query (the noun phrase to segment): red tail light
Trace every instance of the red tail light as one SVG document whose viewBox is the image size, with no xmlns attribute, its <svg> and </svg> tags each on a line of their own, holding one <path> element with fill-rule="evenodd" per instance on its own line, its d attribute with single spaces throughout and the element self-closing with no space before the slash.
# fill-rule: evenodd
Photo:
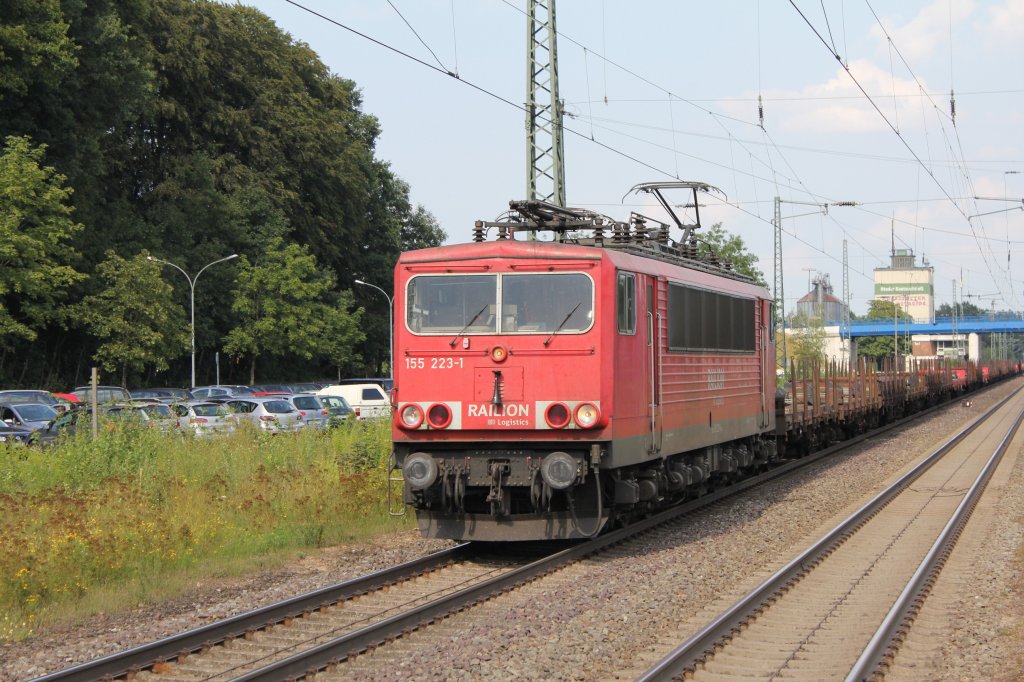
<svg viewBox="0 0 1024 682">
<path fill-rule="evenodd" d="M 570 421 L 570 413 L 568 407 L 562 403 L 553 403 L 547 407 L 544 415 L 546 423 L 550 428 L 559 429 L 566 427 Z"/>
<path fill-rule="evenodd" d="M 441 429 L 446 428 L 451 424 L 452 418 L 452 413 L 448 406 L 440 403 L 436 403 L 429 408 L 427 412 L 427 419 L 431 427 Z"/>
</svg>

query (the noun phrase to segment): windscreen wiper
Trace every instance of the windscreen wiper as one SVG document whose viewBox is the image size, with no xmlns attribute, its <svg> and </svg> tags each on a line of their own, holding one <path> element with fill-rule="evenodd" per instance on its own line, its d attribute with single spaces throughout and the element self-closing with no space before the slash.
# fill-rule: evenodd
<svg viewBox="0 0 1024 682">
<path fill-rule="evenodd" d="M 544 342 L 545 347 L 549 344 L 554 335 L 562 329 L 579 307 L 582 305 L 582 300 L 574 306 L 556 328 L 547 338 Z"/>
<path fill-rule="evenodd" d="M 469 327 L 473 325 L 483 312 L 488 308 L 490 304 L 485 304 L 470 320 L 450 342 L 450 347 L 454 347 L 459 337 L 461 337 Z"/>
</svg>

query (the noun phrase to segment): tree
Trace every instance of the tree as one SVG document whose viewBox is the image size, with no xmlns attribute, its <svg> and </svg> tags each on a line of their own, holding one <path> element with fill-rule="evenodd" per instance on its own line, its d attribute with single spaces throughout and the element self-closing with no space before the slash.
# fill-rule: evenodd
<svg viewBox="0 0 1024 682">
<path fill-rule="evenodd" d="M 40 166 L 45 147 L 33 147 L 25 137 L 8 137 L 0 157 L 0 347 L 9 347 L 15 339 L 34 340 L 47 323 L 56 320 L 61 311 L 59 305 L 65 298 L 68 289 L 83 276 L 68 264 L 77 255 L 68 243 L 83 226 L 71 220 L 72 209 L 68 204 L 72 191 L 63 186 L 65 178 L 50 167 Z"/>
<path fill-rule="evenodd" d="M 331 72 L 306 44 L 295 40 L 255 8 L 206 0 L 9 0 L 0 4 L 0 140 L 11 134 L 45 145 L 45 155 L 35 160 L 67 178 L 63 186 L 75 189 L 66 201 L 83 227 L 68 241 L 58 241 L 58 264 L 73 264 L 87 276 L 76 288 L 51 278 L 56 303 L 98 295 L 106 280 L 92 276 L 108 251 L 130 255 L 144 250 L 179 264 L 202 264 L 231 253 L 246 254 L 254 263 L 273 238 L 302 245 L 334 276 L 333 295 L 351 287 L 354 278 L 387 283 L 401 249 L 438 245 L 445 237 L 428 211 L 410 204 L 408 187 L 374 151 L 381 126 L 363 107 L 357 84 Z M 5 317 L 23 325 L 13 337 L 0 331 L 0 349 L 23 365 L 15 369 L 0 351 L 0 382 L 63 384 L 75 380 L 100 343 L 84 325 L 62 328 L 56 319 L 31 321 L 0 292 Z M 196 292 L 196 306 L 206 311 L 198 320 L 199 359 L 233 328 L 230 269 L 211 269 Z M 379 367 L 387 356 L 386 301 L 360 297 L 374 313 L 363 318 L 367 338 L 357 353 Z M 295 371 L 322 373 L 328 359 L 316 355 Z M 187 303 L 187 288 L 171 276 L 177 303 Z M 60 312 L 60 305 L 39 305 L 37 311 Z"/>
<path fill-rule="evenodd" d="M 976 305 L 968 302 L 957 303 L 957 317 L 982 317 L 986 315 L 985 311 Z M 954 312 L 953 307 L 950 303 L 943 303 L 935 310 L 935 317 L 952 317 Z"/>
<path fill-rule="evenodd" d="M 342 380 L 343 371 L 352 369 L 362 358 L 356 349 L 367 338 L 362 329 L 362 320 L 365 310 L 361 306 L 353 311 L 354 297 L 349 289 L 339 295 L 336 302 L 329 308 L 330 312 L 326 326 L 326 330 L 320 350 L 337 370 L 338 381 Z"/>
<path fill-rule="evenodd" d="M 60 86 L 61 80 L 77 66 L 74 43 L 68 36 L 70 26 L 64 17 L 59 0 L 6 0 L 0 7 L 0 103 L 0 110 L 10 114 L 8 102 L 16 101 L 40 87 L 55 90 Z"/>
<path fill-rule="evenodd" d="M 143 252 L 127 260 L 110 251 L 96 272 L 105 285 L 99 293 L 85 298 L 80 305 L 80 317 L 100 343 L 94 357 L 106 371 L 121 371 L 121 386 L 127 386 L 128 371 L 141 372 L 149 365 L 159 371 L 169 369 L 168 360 L 184 355 L 189 349 L 188 325 L 182 308 L 172 303 L 172 287 L 161 278 L 160 265 L 147 259 L 148 253 Z"/>
<path fill-rule="evenodd" d="M 906 355 L 911 353 L 911 342 L 905 334 L 899 335 L 900 327 L 913 321 L 911 317 L 892 301 L 874 299 L 869 302 L 867 319 L 878 319 L 893 320 L 893 335 L 854 338 L 859 355 L 875 358 L 891 357 L 895 355 L 894 348 L 901 354 Z M 893 337 L 898 337 L 898 346 Z"/>
<path fill-rule="evenodd" d="M 768 285 L 763 273 L 755 264 L 760 260 L 757 256 L 749 252 L 741 237 L 733 235 L 724 229 L 721 223 L 714 223 L 710 229 L 698 233 L 698 254 L 703 258 L 714 255 L 720 260 L 729 262 L 734 270 L 749 277 L 762 286 L 767 287 Z"/>
<path fill-rule="evenodd" d="M 327 332 L 342 329 L 341 315 L 349 315 L 347 311 L 329 304 L 329 296 L 335 285 L 334 276 L 317 266 L 316 260 L 305 247 L 294 244 L 286 244 L 279 238 L 271 241 L 258 261 L 251 264 L 246 256 L 241 256 L 232 309 L 241 320 L 225 339 L 225 351 L 237 357 L 246 356 L 250 359 L 250 383 L 254 383 L 257 358 L 268 355 L 285 358 L 292 355 L 308 359 L 324 354 L 322 350 Z"/>
<path fill-rule="evenodd" d="M 823 363 L 825 359 L 825 348 L 827 336 L 821 318 L 816 316 L 809 316 L 803 313 L 797 313 L 787 326 L 792 330 L 788 339 L 788 357 L 798 363 L 814 362 Z"/>
</svg>

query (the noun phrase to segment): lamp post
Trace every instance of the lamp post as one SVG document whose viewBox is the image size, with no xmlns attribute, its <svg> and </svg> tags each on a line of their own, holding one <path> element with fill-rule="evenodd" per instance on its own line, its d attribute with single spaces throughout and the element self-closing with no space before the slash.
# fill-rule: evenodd
<svg viewBox="0 0 1024 682">
<path fill-rule="evenodd" d="M 383 294 L 388 301 L 389 307 L 388 311 L 389 317 L 389 378 L 393 378 L 393 316 L 393 302 L 391 297 L 380 287 L 356 278 L 355 284 L 371 287 Z"/>
<path fill-rule="evenodd" d="M 196 352 L 195 333 L 195 303 L 194 299 L 195 285 L 198 278 L 207 268 L 218 263 L 237 258 L 239 254 L 233 254 L 209 263 L 201 268 L 194 277 L 190 277 L 183 269 L 173 263 L 149 256 L 146 256 L 148 260 L 164 264 L 175 268 L 185 276 L 190 286 L 190 317 L 191 339 L 191 388 L 195 388 L 196 384 L 196 379 L 195 356 Z"/>
</svg>

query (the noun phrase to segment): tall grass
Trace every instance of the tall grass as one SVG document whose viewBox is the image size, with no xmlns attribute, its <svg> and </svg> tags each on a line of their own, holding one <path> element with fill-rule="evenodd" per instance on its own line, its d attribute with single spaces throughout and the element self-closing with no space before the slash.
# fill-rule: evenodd
<svg viewBox="0 0 1024 682">
<path fill-rule="evenodd" d="M 190 572 L 219 573 L 285 556 L 290 552 L 365 537 L 396 528 L 386 511 L 386 461 L 392 445 L 387 421 L 354 423 L 326 433 L 313 431 L 272 437 L 250 431 L 208 441 L 131 429 L 102 434 L 95 442 L 83 435 L 45 450 L 10 446 L 0 448 L 0 613 L 0 641 L 27 637 L 38 623 L 110 606 L 110 596 L 137 601 Z"/>
</svg>

